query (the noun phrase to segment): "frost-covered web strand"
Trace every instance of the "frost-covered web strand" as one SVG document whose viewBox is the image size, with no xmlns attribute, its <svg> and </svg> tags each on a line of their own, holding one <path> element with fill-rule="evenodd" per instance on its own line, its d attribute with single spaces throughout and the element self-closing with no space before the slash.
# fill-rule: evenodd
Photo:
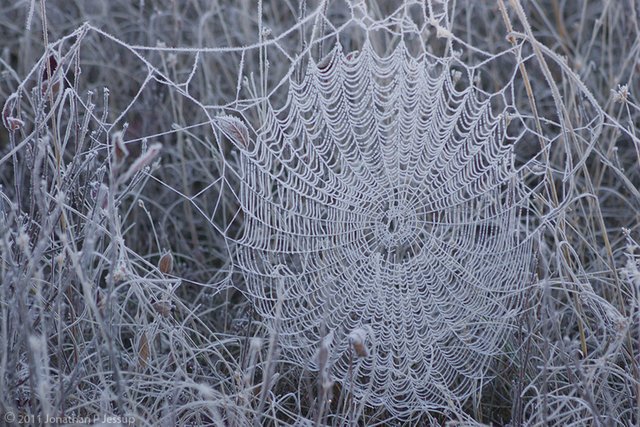
<svg viewBox="0 0 640 427">
<path fill-rule="evenodd" d="M 362 329 L 369 330 L 370 351 L 352 367 L 355 393 L 371 405 L 383 405 L 395 414 L 404 415 L 416 410 L 442 410 L 454 402 L 461 402 L 477 391 L 493 358 L 501 353 L 505 335 L 511 326 L 518 293 L 527 279 L 531 247 L 518 233 L 526 194 L 513 165 L 513 147 L 505 129 L 505 111 L 497 111 L 492 99 L 471 87 L 456 90 L 448 60 L 437 61 L 425 56 L 414 58 L 402 43 L 389 55 L 379 56 L 367 42 L 361 50 L 345 54 L 339 46 L 320 62 L 311 62 L 301 83 L 291 80 L 287 104 L 279 110 L 271 107 L 254 143 L 241 143 L 235 119 L 223 118 L 220 125 L 243 152 L 241 202 L 245 217 L 245 234 L 238 243 L 237 261 L 259 313 L 279 326 L 279 338 L 288 355 L 304 366 L 310 364 L 325 327 L 333 333 L 332 373 L 340 382 L 349 383 L 349 333 Z M 279 320 L 274 319 L 278 297 L 285 299 Z"/>
</svg>

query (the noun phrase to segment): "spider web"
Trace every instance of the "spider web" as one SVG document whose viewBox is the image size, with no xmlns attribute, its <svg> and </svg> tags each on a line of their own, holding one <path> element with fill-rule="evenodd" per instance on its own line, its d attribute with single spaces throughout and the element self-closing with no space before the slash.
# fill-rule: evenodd
<svg viewBox="0 0 640 427">
<path fill-rule="evenodd" d="M 260 315 L 276 323 L 282 344 L 300 364 L 311 362 L 325 328 L 333 333 L 333 376 L 344 382 L 353 369 L 356 393 L 399 414 L 408 409 L 439 410 L 470 396 L 484 379 L 488 365 L 502 351 L 503 339 L 515 314 L 517 294 L 528 279 L 532 245 L 518 234 L 528 196 L 513 167 L 513 143 L 505 133 L 507 112 L 492 113 L 492 98 L 482 95 L 472 86 L 456 90 L 448 60 L 436 62 L 425 56 L 413 58 L 402 42 L 388 56 L 379 56 L 367 42 L 360 51 L 345 54 L 339 45 L 319 63 L 311 61 L 300 84 L 291 80 L 288 102 L 281 110 L 267 109 L 266 118 L 254 144 L 237 144 L 243 153 L 241 203 L 247 225 L 236 256 Z M 349 356 L 349 332 L 359 329 L 369 330 L 370 356 L 353 364 Z"/>
<path fill-rule="evenodd" d="M 246 290 L 259 316 L 275 333 L 287 359 L 303 367 L 319 370 L 316 354 L 327 334 L 331 334 L 330 375 L 367 405 L 382 406 L 401 418 L 416 412 L 457 410 L 491 378 L 491 365 L 505 354 L 505 343 L 520 312 L 520 296 L 531 279 L 532 246 L 538 230 L 531 225 L 532 199 L 539 187 L 530 181 L 548 146 L 564 132 L 559 119 L 541 132 L 529 124 L 533 113 L 522 109 L 516 69 L 529 58 L 524 55 L 511 64 L 512 77 L 490 92 L 483 89 L 477 64 L 466 63 L 452 47 L 453 42 L 481 56 L 481 64 L 504 59 L 501 55 L 478 51 L 452 34 L 446 2 L 404 2 L 380 21 L 372 17 L 365 2 L 342 3 L 346 19 L 338 26 L 324 3 L 302 14 L 294 27 L 271 37 L 261 21 L 258 42 L 239 48 L 179 48 L 131 46 L 89 24 L 59 43 L 58 48 L 75 39 L 72 50 L 60 55 L 60 68 L 72 69 L 82 39 L 92 34 L 119 45 L 146 66 L 139 90 L 111 122 L 90 112 L 88 119 L 97 130 L 91 137 L 105 140 L 122 126 L 152 84 L 161 84 L 197 107 L 202 116 L 127 141 L 192 133 L 199 127 L 215 134 L 214 167 L 206 187 L 196 194 L 175 193 L 191 203 L 196 213 L 222 236 L 231 260 L 221 271 L 226 286 L 234 272 L 241 272 Z M 211 99 L 192 89 L 209 56 L 238 62 L 236 81 L 228 85 L 236 90 Z M 168 77 L 152 55 L 177 54 L 188 66 L 181 79 Z M 517 166 L 516 145 L 538 139 L 543 147 Z M 367 355 L 357 355 L 353 347 L 353 331 L 363 331 Z M 239 211 L 232 220 L 221 218 L 226 198 L 238 203 Z M 261 80 L 247 79 L 253 68 L 262 70 Z M 32 70 L 32 79 L 43 71 L 46 58 Z M 304 43 L 291 43 L 289 37 L 299 30 Z M 241 222 L 240 237 L 232 232 L 231 222 Z M 63 96 L 83 101 L 79 92 L 65 92 Z M 583 123 L 591 142 L 594 123 Z M 440 55 L 429 50 L 432 44 L 444 47 Z M 274 71 L 276 57 L 286 64 Z M 230 155 L 224 137 L 234 142 Z"/>
</svg>

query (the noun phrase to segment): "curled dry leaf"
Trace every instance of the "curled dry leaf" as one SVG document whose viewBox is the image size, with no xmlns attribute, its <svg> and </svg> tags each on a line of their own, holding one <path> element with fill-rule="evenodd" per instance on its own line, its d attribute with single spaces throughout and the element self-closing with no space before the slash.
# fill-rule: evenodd
<svg viewBox="0 0 640 427">
<path fill-rule="evenodd" d="M 25 123 L 21 120 L 13 117 L 9 117 L 7 120 L 8 125 L 7 128 L 9 131 L 14 132 L 18 130 L 23 127 Z"/>
<path fill-rule="evenodd" d="M 249 132 L 245 124 L 238 118 L 231 116 L 219 116 L 217 119 L 217 124 L 223 133 L 234 142 L 244 149 L 249 149 L 251 144 L 249 136 Z"/>
<path fill-rule="evenodd" d="M 17 130 L 24 125 L 24 122 L 19 119 L 15 116 L 15 111 L 17 107 L 18 99 L 18 94 L 13 92 L 7 99 L 4 105 L 2 112 L 2 122 L 6 129 L 12 132 Z"/>
</svg>

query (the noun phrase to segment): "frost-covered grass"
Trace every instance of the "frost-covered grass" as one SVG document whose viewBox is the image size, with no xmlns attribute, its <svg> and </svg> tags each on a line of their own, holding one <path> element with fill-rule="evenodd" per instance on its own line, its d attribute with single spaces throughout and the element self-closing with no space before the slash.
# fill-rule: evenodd
<svg viewBox="0 0 640 427">
<path fill-rule="evenodd" d="M 633 1 L 516 0 L 488 2 L 472 0 L 412 2 L 390 1 L 188 0 L 128 1 L 14 0 L 0 4 L 0 104 L 4 105 L 0 135 L 0 416 L 16 415 L 16 422 L 50 418 L 115 416 L 138 425 L 407 425 L 439 423 L 513 425 L 637 425 L 640 421 L 640 226 L 640 140 L 635 133 L 639 123 L 640 5 Z M 247 212 L 242 210 L 242 163 L 238 145 L 250 146 L 267 114 L 265 101 L 281 107 L 287 95 L 286 75 L 299 82 L 308 57 L 323 58 L 339 40 L 349 53 L 362 47 L 364 31 L 355 25 L 341 27 L 352 18 L 381 25 L 369 35 L 378 49 L 392 46 L 401 26 L 415 23 L 429 53 L 437 57 L 459 55 L 460 62 L 480 69 L 483 90 L 492 93 L 511 83 L 516 119 L 526 137 L 516 144 L 516 165 L 526 165 L 523 184 L 535 190 L 519 232 L 533 239 L 531 278 L 524 283 L 517 314 L 501 356 L 494 361 L 474 396 L 427 413 L 418 408 L 407 418 L 395 419 L 383 404 L 371 402 L 331 375 L 329 339 L 319 339 L 313 361 L 305 365 L 282 349 L 278 320 L 263 319 L 241 272 L 236 242 L 246 235 Z M 354 360 L 367 353 L 359 329 L 352 338 Z M 240 118 L 245 125 L 229 126 L 222 115 Z M 424 5 L 433 22 L 421 18 Z"/>
</svg>

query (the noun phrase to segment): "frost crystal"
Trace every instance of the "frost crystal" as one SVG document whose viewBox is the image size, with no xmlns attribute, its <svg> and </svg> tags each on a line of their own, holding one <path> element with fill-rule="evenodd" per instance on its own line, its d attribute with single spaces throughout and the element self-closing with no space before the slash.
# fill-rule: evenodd
<svg viewBox="0 0 640 427">
<path fill-rule="evenodd" d="M 332 375 L 370 405 L 382 405 L 399 417 L 417 410 L 440 411 L 465 401 L 487 380 L 490 363 L 503 352 L 503 343 L 517 313 L 518 294 L 527 281 L 532 249 L 522 230 L 522 213 L 529 198 L 513 164 L 513 139 L 506 134 L 506 112 L 492 97 L 471 86 L 456 90 L 450 63 L 425 56 L 413 57 L 402 43 L 389 55 L 379 56 L 368 43 L 361 51 L 345 54 L 339 46 L 319 63 L 311 61 L 301 82 L 290 78 L 288 101 L 281 109 L 270 108 L 253 144 L 233 138 L 242 154 L 242 185 L 240 199 L 245 218 L 245 231 L 237 246 L 237 261 L 259 314 L 277 328 L 281 345 L 290 359 L 311 368 L 325 329 L 334 334 L 331 357 Z M 349 359 L 351 330 L 367 330 L 367 357 Z"/>
</svg>

